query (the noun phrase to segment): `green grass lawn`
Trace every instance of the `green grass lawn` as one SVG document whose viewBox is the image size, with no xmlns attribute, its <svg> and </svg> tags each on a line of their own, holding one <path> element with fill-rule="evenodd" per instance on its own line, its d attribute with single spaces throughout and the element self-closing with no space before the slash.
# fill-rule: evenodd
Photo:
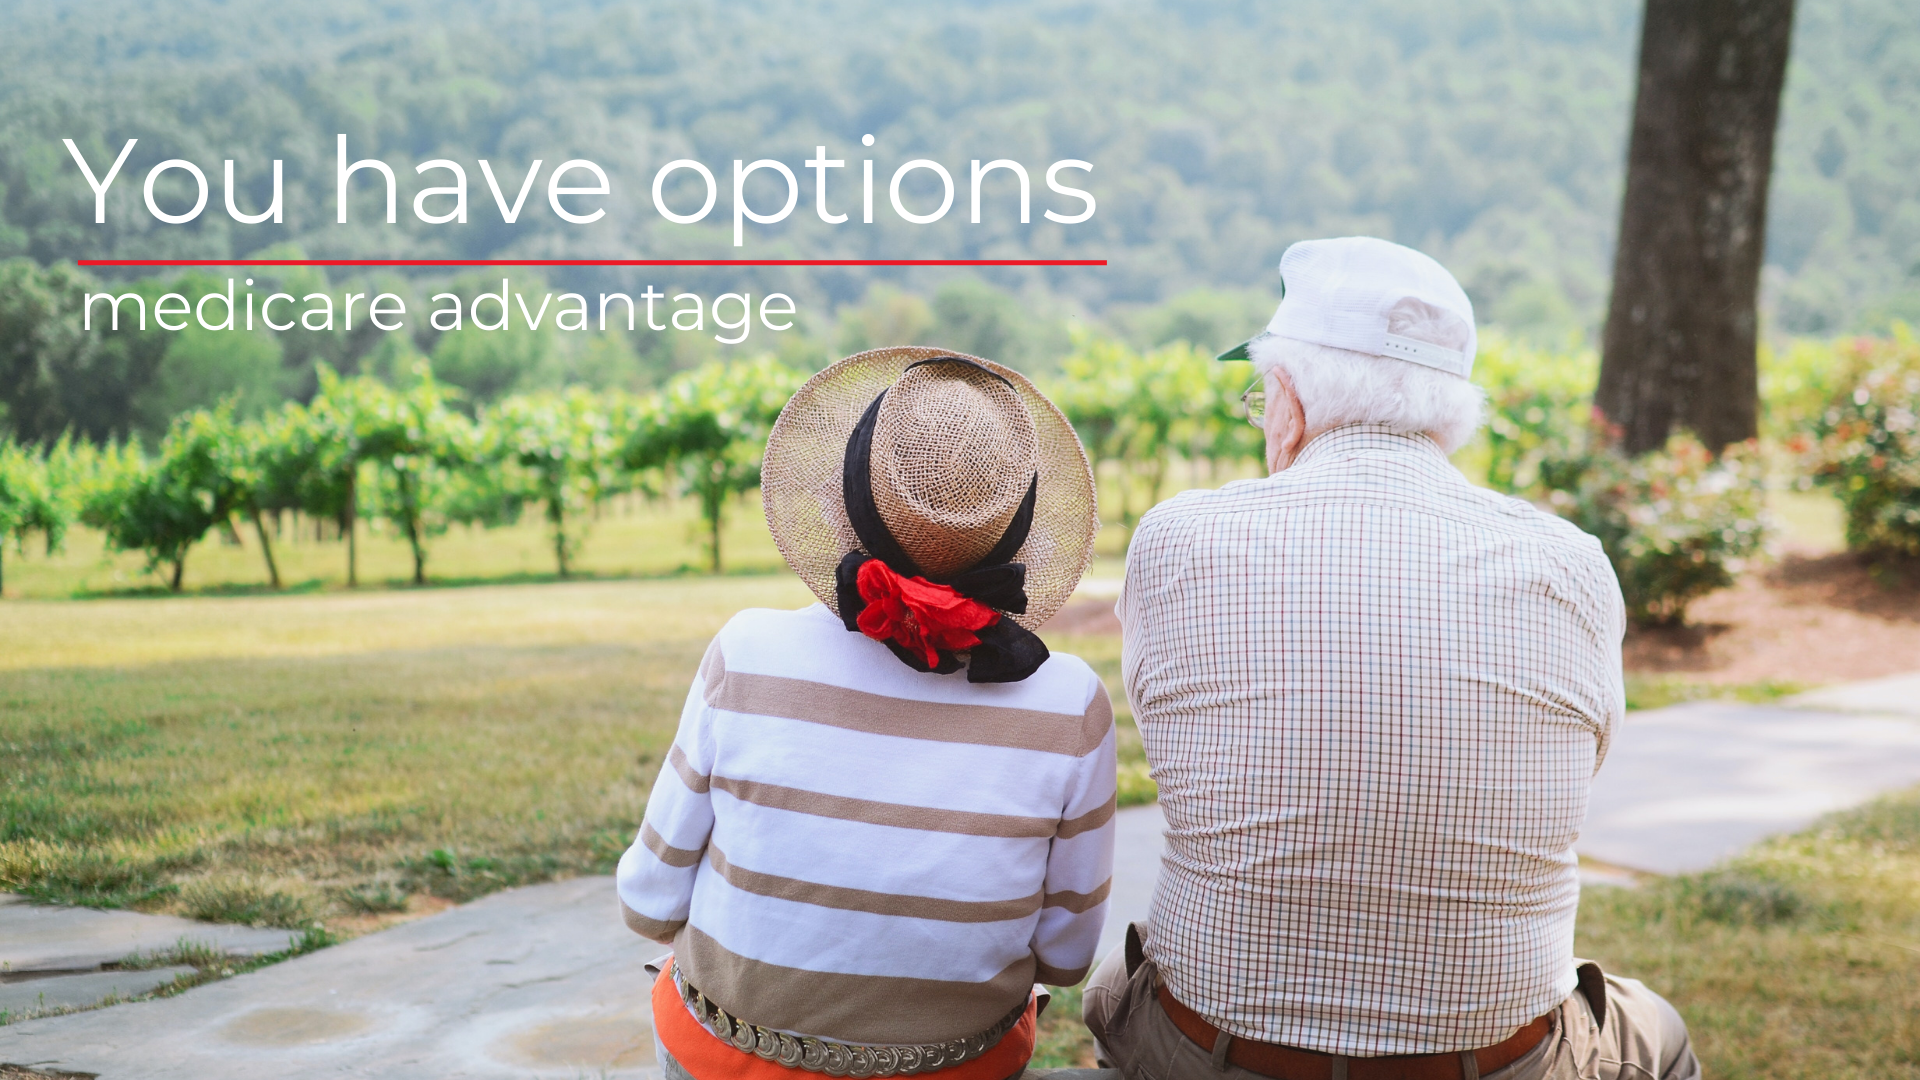
<svg viewBox="0 0 1920 1080">
<path fill-rule="evenodd" d="M 800 606 L 811 599 L 794 577 L 779 575 L 289 595 L 148 597 L 84 601 L 9 601 L 0 611 L 0 801 L 0 886 L 55 901 L 170 911 L 201 918 L 295 926 L 398 907 L 414 892 L 462 900 L 506 885 L 607 868 L 631 839 L 705 642 L 733 612 L 748 606 Z M 1085 654 L 1117 684 L 1118 641 L 1097 637 L 1054 642 Z M 1122 708 L 1132 802 L 1152 798 L 1137 737 Z"/>
<path fill-rule="evenodd" d="M 707 569 L 703 527 L 691 500 L 656 503 L 628 498 L 609 502 L 589 528 L 573 569 L 582 577 L 661 576 Z M 85 527 L 72 530 L 63 550 L 50 556 L 30 544 L 24 556 L 9 547 L 4 554 L 4 595 L 9 598 L 59 598 L 165 590 L 165 578 L 149 571 L 141 553 L 108 551 L 101 534 Z M 537 514 L 529 513 L 519 524 L 495 529 L 458 526 L 428 540 L 427 573 L 430 583 L 470 583 L 481 580 L 552 579 L 557 575 L 550 539 Z M 187 591 L 265 590 L 270 579 L 250 525 L 230 538 L 216 531 L 190 549 L 183 584 Z M 283 583 L 294 592 L 344 587 L 347 568 L 347 546 L 338 539 L 315 539 L 311 522 L 289 516 L 273 544 Z M 785 571 L 765 525 L 756 492 L 730 503 L 720 546 L 727 572 L 764 573 Z M 362 521 L 357 533 L 359 580 L 362 586 L 404 585 L 411 581 L 412 561 L 407 542 L 383 523 Z"/>
<path fill-rule="evenodd" d="M 808 598 L 796 579 L 787 575 L 277 597 L 128 599 L 78 602 L 8 602 L 0 616 L 0 886 L 48 900 L 170 911 L 203 918 L 294 926 L 399 906 L 411 892 L 465 899 L 506 885 L 607 868 L 630 840 L 706 640 L 735 609 L 756 605 L 798 606 Z"/>
</svg>

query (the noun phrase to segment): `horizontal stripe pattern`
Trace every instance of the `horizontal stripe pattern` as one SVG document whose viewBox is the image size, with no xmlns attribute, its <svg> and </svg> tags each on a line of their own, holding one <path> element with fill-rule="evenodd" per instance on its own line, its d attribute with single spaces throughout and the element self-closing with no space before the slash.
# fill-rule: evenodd
<svg viewBox="0 0 1920 1080">
<path fill-rule="evenodd" d="M 643 822 L 639 836 L 640 842 L 666 865 L 681 868 L 694 866 L 700 861 L 701 851 L 673 847 L 657 832 L 649 822 Z"/>
<path fill-rule="evenodd" d="M 811 815 L 905 829 L 975 836 L 1011 838 L 1048 838 L 1071 823 L 1043 818 L 916 806 L 835 795 L 780 785 L 721 777 L 711 778 L 712 786 L 743 801 L 770 808 Z"/>
<path fill-rule="evenodd" d="M 1111 890 L 1111 877 L 1090 892 L 1077 892 L 1065 890 L 1044 893 L 1042 906 L 1048 908 L 1060 908 L 1076 914 L 1084 913 L 1105 902 Z"/>
<path fill-rule="evenodd" d="M 1085 814 L 1059 822 L 1054 834 L 1063 839 L 1069 839 L 1100 828 L 1112 820 L 1117 807 L 1117 790 L 1114 796 L 1110 796 L 1106 802 L 1099 807 Z"/>
<path fill-rule="evenodd" d="M 908 918 L 963 923 L 987 923 L 1022 919 L 1038 911 L 1048 897 L 1041 893 L 1017 899 L 993 901 L 969 901 L 891 893 L 829 885 L 750 870 L 731 864 L 717 846 L 708 846 L 707 863 L 731 885 L 746 892 L 823 907 Z"/>
<path fill-rule="evenodd" d="M 715 712 L 712 723 L 723 735 L 714 774 L 847 797 L 904 805 L 1040 818 L 1056 823 L 1095 808 L 1093 802 L 1066 805 L 1067 791 L 1084 766 L 1082 759 L 1028 750 L 897 738 L 781 717 Z"/>
<path fill-rule="evenodd" d="M 670 748 L 668 755 L 668 762 L 685 786 L 696 794 L 703 794 L 710 790 L 710 778 L 693 767 L 681 747 L 677 743 Z"/>
<path fill-rule="evenodd" d="M 971 982 L 902 977 L 839 974 L 773 964 L 735 953 L 691 924 L 675 938 L 675 957 L 690 982 L 727 1010 L 760 1025 L 844 1041 L 888 1045 L 946 1041 L 978 1033 L 1000 1019 L 1030 992 L 1037 966 L 1032 957 L 1021 957 L 985 981 Z"/>
<path fill-rule="evenodd" d="M 1087 977 L 1091 969 L 1090 964 L 1074 968 L 1056 968 L 1042 962 L 1037 963 L 1033 981 L 1053 986 L 1070 987 L 1077 986 Z"/>
<path fill-rule="evenodd" d="M 1059 714 L 999 706 L 914 700 L 911 709 L 903 709 L 901 699 L 806 679 L 726 670 L 723 657 L 710 663 L 711 677 L 704 678 L 706 703 L 715 708 L 742 713 L 781 717 L 895 737 L 1024 749 L 1078 757 L 1092 750 L 1105 728 L 1089 740 L 1083 724 L 1063 725 Z M 1111 724 L 1111 704 L 1102 697 L 1107 724 Z M 1097 715 L 1085 719 L 1097 724 Z"/>
<path fill-rule="evenodd" d="M 636 933 L 664 944 L 672 941 L 685 924 L 685 920 L 668 921 L 655 919 L 635 911 L 622 900 L 621 906 L 623 917 L 627 926 Z"/>
<path fill-rule="evenodd" d="M 1036 972 L 1060 978 L 1090 964 L 1110 889 L 1115 792 L 1112 705 L 1090 668 L 1073 657 L 1056 655 L 1020 684 L 979 684 L 910 670 L 881 645 L 846 629 L 818 606 L 799 612 L 744 611 L 725 627 L 705 655 L 636 841 L 621 861 L 617 882 L 630 925 L 654 938 L 674 926 L 676 952 L 688 978 L 721 1005 L 752 1022 L 802 1034 L 859 1042 L 918 1043 L 970 1036 L 1022 1001 Z"/>
</svg>

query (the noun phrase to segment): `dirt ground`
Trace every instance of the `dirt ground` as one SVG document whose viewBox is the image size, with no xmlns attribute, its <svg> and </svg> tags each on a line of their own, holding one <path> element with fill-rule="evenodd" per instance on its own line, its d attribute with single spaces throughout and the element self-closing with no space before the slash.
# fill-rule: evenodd
<svg viewBox="0 0 1920 1080">
<path fill-rule="evenodd" d="M 1736 586 L 1700 600 L 1690 609 L 1687 627 L 1631 632 L 1624 657 L 1628 671 L 1684 674 L 1704 681 L 1729 684 L 1768 681 L 1814 685 L 1868 679 L 1920 670 L 1920 562 L 1876 564 L 1853 554 L 1786 555 L 1773 565 L 1744 577 Z"/>
<path fill-rule="evenodd" d="M 1684 627 L 1630 632 L 1624 654 L 1627 671 L 1643 674 L 1672 674 L 1717 684 L 1772 682 L 1812 686 L 1878 677 L 1920 670 L 1920 562 L 1876 565 L 1852 554 L 1786 554 L 1773 564 L 1745 575 L 1737 585 L 1696 602 Z M 1109 599 L 1079 599 L 1068 604 L 1042 631 L 1062 635 L 1119 634 L 1120 627 Z"/>
</svg>

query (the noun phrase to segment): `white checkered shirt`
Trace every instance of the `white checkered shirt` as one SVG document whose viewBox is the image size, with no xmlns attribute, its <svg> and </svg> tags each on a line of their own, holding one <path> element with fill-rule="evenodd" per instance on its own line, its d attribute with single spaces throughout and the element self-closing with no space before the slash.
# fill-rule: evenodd
<svg viewBox="0 0 1920 1080">
<path fill-rule="evenodd" d="M 1355 1057 L 1462 1050 L 1496 1043 L 1563 1000 L 1575 986 L 1572 946 L 1579 888 L 1573 844 L 1585 816 L 1592 777 L 1624 708 L 1620 653 L 1625 617 L 1617 581 L 1597 542 L 1561 519 L 1469 484 L 1431 440 L 1358 424 L 1314 438 L 1290 469 L 1267 479 L 1184 493 L 1150 511 L 1133 537 L 1122 599 L 1125 680 L 1168 824 L 1168 844 L 1150 913 L 1147 951 L 1177 998 L 1233 1035 Z"/>
</svg>

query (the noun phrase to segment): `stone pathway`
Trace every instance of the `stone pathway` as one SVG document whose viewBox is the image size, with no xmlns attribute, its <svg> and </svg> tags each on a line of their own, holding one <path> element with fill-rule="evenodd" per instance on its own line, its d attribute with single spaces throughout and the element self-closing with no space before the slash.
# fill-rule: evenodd
<svg viewBox="0 0 1920 1080">
<path fill-rule="evenodd" d="M 1703 870 L 1767 836 L 1799 830 L 1826 813 L 1857 805 L 1883 793 L 1920 784 L 1920 713 L 1836 711 L 1846 698 L 1829 691 L 1773 706 L 1698 701 L 1629 715 L 1597 777 L 1578 850 L 1582 855 L 1621 867 L 1666 874 Z"/>
<path fill-rule="evenodd" d="M 195 970 L 180 965 L 137 971 L 107 970 L 135 956 L 162 953 L 188 943 L 242 958 L 287 949 L 291 936 L 289 932 L 195 922 L 179 918 L 32 904 L 20 897 L 0 893 L 0 1013 L 14 1016 L 60 1008 L 89 1006 L 112 997 L 124 999 L 152 992 Z"/>
<path fill-rule="evenodd" d="M 0 1026 L 0 1062 L 98 1075 L 105 1080 L 243 1080 L 330 1075 L 418 1080 L 422 1078 L 655 1078 L 644 963 L 664 950 L 624 928 L 609 878 L 589 878 L 503 892 L 452 910 L 169 998 Z"/>
<path fill-rule="evenodd" d="M 0 893 L 0 976 L 24 972 L 39 973 L 89 971 L 127 959 L 131 954 L 160 952 L 186 942 L 207 946 L 237 956 L 251 956 L 287 949 L 293 935 L 289 931 L 197 922 L 173 917 L 33 904 L 20 897 Z"/>
<path fill-rule="evenodd" d="M 610 878 L 590 878 L 503 892 L 454 910 L 171 998 L 0 1026 L 0 1062 L 100 1075 L 101 1080 L 333 1075 L 374 1078 L 655 1077 L 643 963 L 663 950 L 627 932 L 617 915 Z M 1704 701 L 1633 714 L 1622 728 L 1596 782 L 1580 853 L 1619 867 L 1665 873 L 1702 869 L 1766 835 L 1802 827 L 1817 816 L 1920 781 L 1920 675 L 1823 691 L 1768 707 Z M 10 905 L 0 906 L 0 957 L 10 964 L 99 964 L 139 949 L 165 948 L 180 935 L 179 920 Z M 1121 811 L 1112 907 L 1101 951 L 1119 944 L 1127 921 L 1145 918 L 1162 847 L 1160 810 L 1150 805 Z M 68 948 L 51 932 L 16 942 L 10 926 L 79 927 L 114 947 Z M 165 923 L 165 937 L 129 947 L 118 935 Z M 256 932 L 185 923 L 202 934 Z M 1102 1074 L 1056 1071 L 1056 1080 Z"/>
</svg>

